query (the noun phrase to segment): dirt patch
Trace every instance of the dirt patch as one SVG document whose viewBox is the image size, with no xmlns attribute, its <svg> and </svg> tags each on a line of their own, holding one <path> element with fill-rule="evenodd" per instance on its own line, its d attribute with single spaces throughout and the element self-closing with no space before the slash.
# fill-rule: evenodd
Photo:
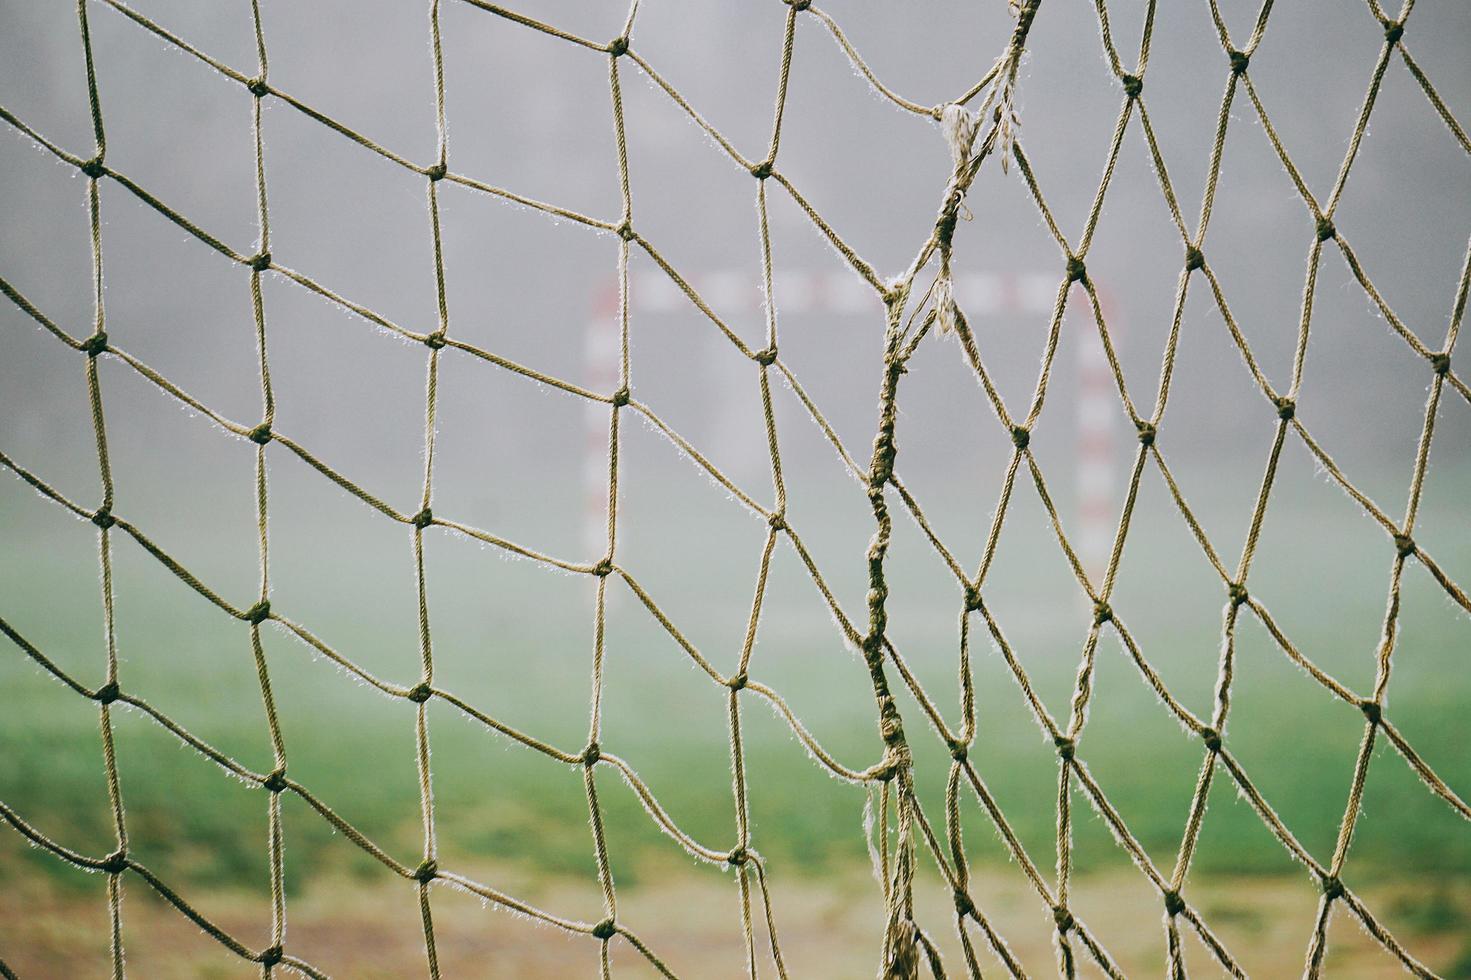
<svg viewBox="0 0 1471 980">
<path fill-rule="evenodd" d="M 286 949 L 337 977 L 382 978 L 425 975 L 425 946 L 414 884 L 344 875 L 314 882 L 289 900 Z M 730 872 L 682 865 L 640 875 L 642 882 L 619 888 L 619 921 L 633 930 L 681 976 L 719 978 L 747 976 L 738 885 Z M 82 874 L 76 882 L 27 872 L 10 862 L 0 889 L 0 956 L 22 978 L 88 978 L 110 976 L 104 878 Z M 597 975 L 598 941 L 568 934 L 449 887 L 434 886 L 432 906 L 441 971 L 445 977 L 560 978 Z M 873 879 L 856 869 L 827 877 L 774 881 L 773 899 L 786 968 L 793 977 L 872 977 L 882 911 Z M 1317 897 L 1307 878 L 1210 878 L 1191 880 L 1185 895 L 1251 975 L 1271 977 L 1300 973 Z M 220 946 L 132 876 L 125 885 L 124 935 L 130 975 L 158 979 L 259 977 L 259 969 Z M 1137 874 L 1086 875 L 1075 882 L 1070 904 L 1129 976 L 1161 975 L 1165 953 L 1162 904 Z M 1453 972 L 1471 922 L 1471 882 L 1451 882 L 1423 888 L 1411 884 L 1362 889 L 1362 896 L 1407 947 L 1433 969 Z M 976 874 L 972 893 L 1030 976 L 1056 973 L 1052 914 L 1019 875 L 997 868 Z M 514 869 L 483 866 L 471 873 L 555 913 L 594 922 L 603 915 L 598 893 L 590 881 L 536 879 Z M 1340 907 L 1331 925 L 1329 975 L 1347 980 L 1401 975 L 1398 965 Z M 243 942 L 261 948 L 269 942 L 269 905 L 265 894 L 203 889 L 185 896 Z M 953 976 L 965 972 L 948 897 L 937 881 L 924 881 L 916 897 L 918 914 L 940 945 Z M 623 977 L 656 974 L 624 939 L 612 943 L 614 972 Z M 1187 929 L 1187 956 L 1193 975 L 1212 976 L 1221 971 Z M 756 959 L 763 975 L 776 975 L 757 906 Z M 1003 972 L 976 929 L 971 930 L 987 974 Z"/>
</svg>

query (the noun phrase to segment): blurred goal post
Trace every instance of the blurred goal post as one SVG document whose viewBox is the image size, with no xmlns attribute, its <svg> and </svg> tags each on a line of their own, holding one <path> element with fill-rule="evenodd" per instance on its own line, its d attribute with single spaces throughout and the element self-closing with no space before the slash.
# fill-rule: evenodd
<svg viewBox="0 0 1471 980">
<path fill-rule="evenodd" d="M 1076 528 L 1079 557 L 1090 575 L 1105 568 L 1115 532 L 1119 446 L 1111 421 L 1118 415 L 1117 392 L 1104 348 L 1096 331 L 1080 331 L 1074 355 L 1076 403 L 1074 434 Z M 1006 316 L 1045 325 L 1056 301 L 1056 270 L 1038 270 L 1026 272 L 978 271 L 958 273 L 954 280 L 955 298 L 973 322 Z M 784 315 L 873 317 L 872 289 L 845 270 L 782 269 L 773 279 L 774 301 Z M 588 555 L 600 554 L 607 542 L 607 420 L 605 406 L 590 401 L 585 407 L 583 429 L 583 547 Z M 619 295 L 617 280 L 608 280 L 594 288 L 582 346 L 584 378 L 593 390 L 614 390 L 620 383 Z M 760 313 L 765 301 L 759 282 L 740 270 L 716 268 L 690 277 L 691 286 L 716 310 L 735 315 Z M 676 284 L 658 269 L 629 275 L 629 313 L 632 331 L 641 316 L 672 316 L 687 312 L 690 302 Z M 720 417 L 709 420 L 726 447 L 762 459 L 767 449 L 753 436 L 738 399 L 712 396 L 703 403 Z M 1102 311 L 1116 340 L 1125 331 L 1116 300 L 1102 283 L 1094 283 Z M 716 383 L 731 383 L 734 377 L 724 374 Z"/>
</svg>

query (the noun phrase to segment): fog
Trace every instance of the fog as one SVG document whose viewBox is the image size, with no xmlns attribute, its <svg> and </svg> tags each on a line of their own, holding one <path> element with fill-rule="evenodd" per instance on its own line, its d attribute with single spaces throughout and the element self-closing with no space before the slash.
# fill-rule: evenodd
<svg viewBox="0 0 1471 980">
<path fill-rule="evenodd" d="M 782 370 L 767 369 L 787 514 L 840 608 L 863 630 L 873 511 L 811 409 L 865 468 L 876 430 L 886 314 L 878 295 L 833 244 L 840 239 L 884 280 L 901 274 L 932 233 L 952 167 L 941 126 L 876 92 L 817 13 L 798 13 L 776 171 L 765 183 L 775 295 L 764 295 L 758 184 L 631 56 L 618 58 L 633 230 L 627 295 L 630 408 L 621 410 L 617 560 L 695 647 L 728 671 L 742 649 L 767 522 L 776 499 L 758 363 L 772 319 Z M 447 346 L 439 353 L 432 514 L 579 567 L 604 557 L 610 408 L 529 374 L 610 397 L 619 386 L 620 171 L 609 56 L 462 0 L 442 0 L 447 180 L 437 181 Z M 1237 569 L 1280 423 L 1219 306 L 1274 389 L 1288 391 L 1305 318 L 1309 333 L 1295 417 L 1358 492 L 1401 522 L 1435 373 L 1366 293 L 1339 244 L 1425 352 L 1441 352 L 1465 282 L 1471 194 L 1468 152 L 1399 55 L 1391 55 L 1314 272 L 1318 228 L 1241 82 L 1235 83 L 1203 254 L 1221 294 L 1192 274 L 1156 445 L 1227 570 Z M 436 90 L 428 4 L 262 0 L 269 88 L 260 105 L 272 268 L 259 277 L 276 432 L 403 516 L 417 513 L 424 487 L 427 348 L 381 322 L 421 336 L 441 327 L 426 168 L 437 161 Z M 200 240 L 203 233 L 243 258 L 260 251 L 251 91 L 103 1 L 86 4 L 109 174 L 99 182 L 106 339 L 238 427 L 256 427 L 264 412 L 250 269 Z M 95 154 L 82 40 L 72 3 L 0 1 L 0 280 L 71 337 L 86 338 L 95 320 L 86 176 L 24 133 L 25 126 L 82 161 Z M 431 529 L 428 596 L 446 686 L 575 753 L 585 736 L 594 593 L 589 580 Z M 242 610 L 259 588 L 254 444 L 179 401 L 112 354 L 97 358 L 117 513 Z M 371 670 L 408 685 L 419 671 L 418 612 L 408 531 L 275 442 L 266 447 L 272 604 Z M 1394 543 L 1289 427 L 1250 581 L 1312 657 L 1367 693 L 1374 678 Z M 956 295 L 999 396 L 1019 419 L 1034 396 L 1066 263 L 1018 166 L 982 165 L 954 238 Z M 1015 450 L 956 338 L 934 331 L 921 341 L 898 388 L 897 469 L 945 550 L 974 578 Z M 1140 447 L 1082 288 L 1073 287 L 1030 445 L 1065 534 L 1098 584 Z M 1106 57 L 1094 4 L 1045 0 L 1016 83 L 1017 139 L 1061 235 L 1077 247 L 1127 98 Z M 1309 191 L 1322 203 L 1332 195 L 1386 39 L 1370 3 L 1278 2 L 1248 68 L 1255 93 Z M 776 1 L 642 0 L 628 46 L 748 161 L 767 157 L 789 8 Z M 1139 415 L 1154 412 L 1185 256 L 1137 111 L 1131 112 L 1085 264 Z M 1193 710 L 1210 712 L 1225 590 L 1153 463 L 1146 465 L 1112 605 Z M 103 662 L 94 529 L 8 477 L 0 485 L 0 616 L 63 665 L 95 679 Z M 103 500 L 82 354 L 0 296 L 0 453 L 87 511 Z M 834 0 L 821 6 L 885 87 L 919 106 L 941 106 L 971 89 L 1004 50 L 1014 23 L 1004 2 Z M 1091 610 L 1024 467 L 984 591 L 1055 711 L 1064 714 Z M 872 691 L 803 560 L 780 543 L 751 674 L 782 688 L 822 739 L 871 734 Z M 1141 95 L 1186 226 L 1196 236 L 1230 64 L 1205 3 L 1161 3 Z M 249 684 L 238 628 L 118 534 L 122 668 L 157 658 L 222 685 Z M 611 673 L 656 678 L 607 710 L 631 728 L 669 711 L 725 759 L 723 702 L 616 575 L 609 583 Z M 893 492 L 891 636 L 950 712 L 961 585 Z M 1456 582 L 1471 580 L 1471 415 L 1465 397 L 1443 388 L 1414 537 Z M 1471 115 L 1471 4 L 1424 2 L 1407 18 L 1402 43 L 1462 126 Z M 247 80 L 259 74 L 250 3 L 135 0 L 131 8 Z M 1466 649 L 1466 618 L 1422 568 L 1405 571 L 1407 599 L 1442 665 Z M 616 3 L 515 1 L 516 10 L 601 46 L 620 34 L 628 11 Z M 1111 32 L 1127 72 L 1135 68 L 1146 3 L 1110 3 Z M 993 658 L 984 691 L 1027 723 L 1009 677 Z M 1234 0 L 1219 4 L 1237 46 L 1252 33 L 1257 7 Z M 218 700 L 181 698 L 166 711 L 207 726 Z M 721 321 L 704 314 L 650 255 L 655 250 Z M 1409 660 L 1402 676 L 1433 692 L 1438 670 Z M 648 418 L 655 416 L 710 465 L 692 458 Z M 412 164 L 367 149 L 313 112 Z M 282 272 L 287 269 L 342 298 L 335 303 Z M 677 702 L 698 687 L 705 716 Z M 548 667 L 576 662 L 576 685 Z M 173 223 L 139 191 L 193 225 Z"/>
</svg>

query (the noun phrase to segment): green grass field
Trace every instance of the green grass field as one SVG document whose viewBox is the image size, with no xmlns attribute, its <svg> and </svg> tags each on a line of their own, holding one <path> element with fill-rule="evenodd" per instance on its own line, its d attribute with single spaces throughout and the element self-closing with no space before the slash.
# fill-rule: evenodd
<svg viewBox="0 0 1471 980">
<path fill-rule="evenodd" d="M 592 625 L 591 581 L 511 561 L 475 544 L 440 536 L 428 548 L 438 683 L 499 719 L 575 753 L 586 739 Z M 501 737 L 442 703 L 431 702 L 430 722 L 440 866 L 474 868 L 591 919 L 599 917 L 582 774 Z M 267 921 L 266 793 L 233 779 L 139 712 L 116 711 L 118 761 L 134 855 L 189 897 L 260 930 Z M 734 821 L 724 698 L 624 588 L 610 605 L 603 747 L 633 764 L 679 825 L 714 848 L 732 846 Z M 275 627 L 264 634 L 293 777 L 402 862 L 416 864 L 422 847 L 411 704 L 383 697 Z M 247 629 L 194 595 L 125 538 L 116 540 L 122 685 L 257 772 L 271 762 Z M 1254 620 L 1240 626 L 1228 745 L 1305 848 L 1326 860 L 1335 841 L 1364 720 L 1291 665 Z M 1391 552 L 1364 523 L 1340 534 L 1310 495 L 1287 492 L 1272 512 L 1252 586 L 1304 653 L 1357 691 L 1370 688 Z M 1385 922 L 1427 940 L 1447 975 L 1467 975 L 1469 954 L 1448 937 L 1464 932 L 1471 846 L 1464 822 L 1380 740 L 1344 880 L 1383 899 Z M 826 777 L 765 702 L 751 697 L 742 709 L 756 847 L 770 860 L 779 910 L 785 884 L 802 923 L 835 894 L 864 891 L 863 790 Z M 0 664 L 0 799 L 63 844 L 97 856 L 113 849 L 96 708 L 44 675 L 8 640 Z M 1114 637 L 1100 644 L 1094 701 L 1079 752 L 1157 866 L 1172 867 L 1203 749 L 1165 714 Z M 860 768 L 878 759 L 871 694 L 861 661 L 844 646 L 791 554 L 777 557 L 752 676 L 780 690 L 816 737 L 842 761 Z M 12 488 L 2 511 L 21 544 L 0 567 L 6 621 L 77 677 L 94 684 L 102 668 L 93 529 Z M 361 599 L 410 584 L 406 534 L 393 529 L 398 566 L 387 572 L 371 539 L 356 553 L 324 538 L 294 551 L 283 519 L 274 560 L 276 606 L 382 677 L 411 684 L 418 670 L 411 617 L 389 617 Z M 1132 534 L 1115 605 L 1173 691 L 1196 713 L 1209 713 L 1219 653 L 1221 597 L 1183 531 Z M 1408 567 L 1388 715 L 1453 789 L 1471 787 L 1464 709 L 1471 694 L 1466 623 L 1422 569 Z M 1038 866 L 1054 862 L 1056 761 L 978 618 L 972 623 L 980 732 L 971 756 Z M 1088 615 L 1052 559 L 1024 561 L 1046 542 L 1039 522 L 1036 541 L 1004 542 L 989 601 L 1051 712 L 1065 714 Z M 1225 880 L 1222 918 L 1259 916 L 1264 894 L 1310 918 L 1279 946 L 1299 958 L 1311 924 L 1313 886 L 1224 777 L 1217 780 L 1193 869 L 1200 891 Z M 896 636 L 922 681 L 954 719 L 956 596 L 909 526 L 896 544 Z M 671 548 L 667 566 L 629 564 L 718 665 L 732 663 L 749 601 L 755 529 L 712 530 L 747 560 L 716 568 L 697 587 L 672 588 L 689 556 Z M 401 891 L 398 880 L 288 793 L 285 806 L 288 894 L 327 922 L 322 888 L 340 897 L 343 916 L 374 917 L 347 896 Z M 617 886 L 655 907 L 661 890 L 704 873 L 661 833 L 610 769 L 598 771 Z M 101 909 L 97 880 L 0 831 L 0 879 L 69 908 Z M 1144 883 L 1081 794 L 1074 802 L 1076 863 L 1084 881 Z M 969 797 L 961 802 L 970 857 L 986 880 L 1022 882 L 980 807 Z M 946 751 L 905 698 L 923 801 L 936 820 L 941 813 Z M 845 602 L 855 594 L 861 545 L 839 525 L 811 534 Z M 0 925 L 0 956 L 23 960 L 46 945 L 34 929 Z M 1459 520 L 1455 500 L 1428 496 L 1423 527 Z M 1451 535 L 1435 555 L 1451 570 L 1471 565 L 1469 547 Z M 226 542 L 173 536 L 190 555 L 223 554 Z M 250 588 L 251 551 L 220 568 Z M 1019 892 L 1006 900 L 1045 918 L 1033 895 Z M 1107 941 L 1137 945 L 1138 930 L 1122 925 Z M 1335 515 L 1352 507 L 1317 483 Z M 416 921 L 406 892 L 398 897 L 406 929 Z M 739 933 L 733 904 L 715 918 Z"/>
</svg>

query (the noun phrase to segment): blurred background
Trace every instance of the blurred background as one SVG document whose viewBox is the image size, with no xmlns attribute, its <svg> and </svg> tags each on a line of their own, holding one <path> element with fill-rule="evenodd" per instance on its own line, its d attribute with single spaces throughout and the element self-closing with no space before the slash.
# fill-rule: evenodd
<svg viewBox="0 0 1471 980">
<path fill-rule="evenodd" d="M 443 0 L 449 170 L 614 223 L 621 207 L 606 57 L 457 0 Z M 607 417 L 575 397 L 450 349 L 442 353 L 433 512 L 574 563 L 601 557 Z M 587 741 L 595 583 L 434 528 L 424 535 L 437 683 L 493 717 L 573 753 Z M 616 387 L 616 237 L 446 181 L 439 185 L 450 335 L 578 386 Z M 425 182 L 279 100 L 262 106 L 274 259 L 415 332 L 438 325 Z M 899 274 L 930 232 L 951 164 L 938 126 L 875 95 L 818 18 L 799 15 L 778 167 L 840 236 L 885 276 Z M 109 165 L 243 255 L 258 241 L 250 93 L 101 2 L 88 2 Z M 422 475 L 425 351 L 271 272 L 261 277 L 278 431 L 402 512 L 417 511 Z M 863 789 L 829 778 L 762 701 L 742 701 L 754 844 L 767 858 L 787 966 L 794 976 L 869 976 L 876 965 L 883 904 L 864 851 Z M 1392 60 L 1334 222 L 1387 302 L 1431 351 L 1443 347 L 1471 232 L 1471 162 L 1398 56 Z M 100 197 L 108 337 L 223 416 L 251 427 L 262 413 L 248 273 L 106 179 Z M 440 863 L 572 919 L 603 917 L 580 774 L 430 702 Z M 275 443 L 268 446 L 271 605 L 379 677 L 408 686 L 420 673 L 411 529 L 384 518 Z M 253 445 L 180 404 L 116 358 L 98 359 L 118 513 L 242 609 L 258 587 Z M 623 416 L 618 560 L 722 672 L 738 663 L 766 525 L 638 415 Z M 1304 655 L 1361 695 L 1372 690 L 1394 551 L 1390 539 L 1288 434 L 1249 586 Z M 265 799 L 136 711 L 113 711 L 132 855 L 252 947 L 270 941 Z M 635 225 L 753 350 L 765 345 L 755 183 L 630 60 L 620 61 Z M 615 575 L 609 582 L 603 746 L 632 763 L 680 826 L 715 848 L 735 843 L 726 700 Z M 1298 416 L 1352 482 L 1396 520 L 1402 519 L 1432 371 L 1384 321 L 1332 244 L 1323 250 Z M 422 847 L 412 705 L 367 688 L 279 628 L 262 629 L 293 777 L 400 860 L 415 865 Z M 270 84 L 414 162 L 432 164 L 437 149 L 427 4 L 262 1 Z M 246 767 L 273 765 L 247 627 L 201 598 L 126 535 L 113 534 L 120 683 Z M 1414 955 L 1446 977 L 1471 975 L 1471 829 L 1380 740 L 1344 878 Z M 757 369 L 635 247 L 630 272 L 631 391 L 763 505 L 774 501 Z M 1186 303 L 1160 449 L 1225 564 L 1240 556 L 1277 423 L 1199 275 Z M 1291 664 L 1255 618 L 1241 617 L 1228 745 L 1290 829 L 1323 862 L 1333 853 L 1364 718 Z M 1205 254 L 1263 371 L 1280 390 L 1289 383 L 1313 223 L 1248 100 L 1237 92 Z M 883 308 L 786 192 L 769 185 L 780 355 L 855 458 L 869 456 L 881 364 Z M 1000 393 L 1019 416 L 1033 390 L 1063 261 L 1018 173 L 986 164 L 956 238 L 957 292 Z M 286 794 L 287 950 L 340 977 L 423 974 L 417 892 Z M 975 571 L 1013 446 L 952 338 L 923 342 L 900 389 L 899 470 L 948 549 Z M 114 849 L 96 707 L 47 676 L 7 640 L 0 652 L 0 800 L 61 844 L 99 857 Z M 1303 0 L 1275 9 L 1249 73 L 1289 153 L 1321 200 L 1342 163 L 1384 35 L 1367 4 Z M 1018 81 L 1019 139 L 1064 233 L 1075 242 L 1096 192 L 1122 99 L 1085 0 L 1046 0 Z M 1180 702 L 1207 717 L 1216 681 L 1225 591 L 1153 466 L 1146 467 L 1112 605 Z M 752 160 L 769 137 L 787 8 L 701 0 L 643 0 L 630 45 Z M 1078 294 L 1064 321 L 1049 396 L 1030 441 L 1069 534 L 1095 572 L 1113 535 L 1137 444 Z M 106 664 L 95 528 L 11 478 L 0 479 L 0 619 L 85 685 L 100 685 Z M 653 824 L 625 784 L 599 778 L 621 918 L 684 976 L 744 975 L 739 895 L 729 870 L 695 863 Z M 1187 894 L 1248 971 L 1265 977 L 1300 972 L 1318 889 L 1223 777 L 1214 786 Z M 1150 410 L 1183 255 L 1136 118 L 1130 123 L 1088 260 L 1132 395 Z M 1172 868 L 1202 756 L 1106 630 L 1081 755 L 1158 866 Z M 750 676 L 778 690 L 825 748 L 858 769 L 880 757 L 868 676 L 788 541 L 774 555 Z M 0 126 L 0 276 L 75 337 L 93 321 L 86 179 L 10 125 Z M 0 451 L 87 508 L 102 499 L 82 359 L 8 301 L 0 305 Z M 1420 564 L 1407 563 L 1386 715 L 1455 791 L 1471 791 L 1471 622 Z M 1053 716 L 1065 716 L 1092 612 L 1025 477 L 1012 500 L 985 598 Z M 825 3 L 881 80 L 923 106 L 966 92 L 1003 48 L 1013 23 L 1002 0 L 911 4 Z M 0 824 L 0 958 L 22 977 L 110 976 L 104 876 L 73 869 Z M 773 373 L 773 408 L 794 526 L 847 614 L 862 621 L 871 515 L 865 495 L 792 390 Z M 1192 231 L 1229 68 L 1204 3 L 1160 5 L 1143 96 Z M 971 624 L 979 727 L 972 758 L 1039 867 L 1055 861 L 1056 758 L 979 619 Z M 74 4 L 0 1 L 0 106 L 71 153 L 92 155 L 85 63 Z M 441 887 L 432 891 L 445 976 L 593 976 L 598 946 Z M 898 510 L 890 563 L 890 635 L 953 723 L 961 588 L 915 524 Z M 1166 955 L 1157 894 L 1078 796 L 1074 908 L 1130 975 L 1160 972 Z M 1414 537 L 1455 582 L 1471 583 L 1471 406 L 1447 389 L 1441 405 Z M 1051 920 L 973 799 L 962 798 L 977 898 L 1031 974 L 1052 973 Z M 224 978 L 259 975 L 128 876 L 123 937 L 135 976 Z M 1407 21 L 1404 42 L 1458 119 L 1471 109 L 1471 6 L 1424 2 Z M 256 72 L 250 3 L 136 0 L 132 7 L 248 77 Z M 1330 927 L 1329 976 L 1394 976 L 1400 968 L 1339 908 Z M 619 4 L 515 0 L 513 8 L 600 43 L 623 29 Z M 907 693 L 901 695 L 926 810 L 938 819 L 949 758 Z M 946 890 L 924 860 L 918 911 L 961 971 Z M 1133 65 L 1146 4 L 1117 0 L 1107 8 L 1124 62 Z M 1221 3 L 1233 36 L 1245 41 L 1257 9 Z M 650 972 L 625 944 L 613 943 L 620 976 Z M 1192 937 L 1186 957 L 1205 976 L 1216 967 Z"/>
</svg>

